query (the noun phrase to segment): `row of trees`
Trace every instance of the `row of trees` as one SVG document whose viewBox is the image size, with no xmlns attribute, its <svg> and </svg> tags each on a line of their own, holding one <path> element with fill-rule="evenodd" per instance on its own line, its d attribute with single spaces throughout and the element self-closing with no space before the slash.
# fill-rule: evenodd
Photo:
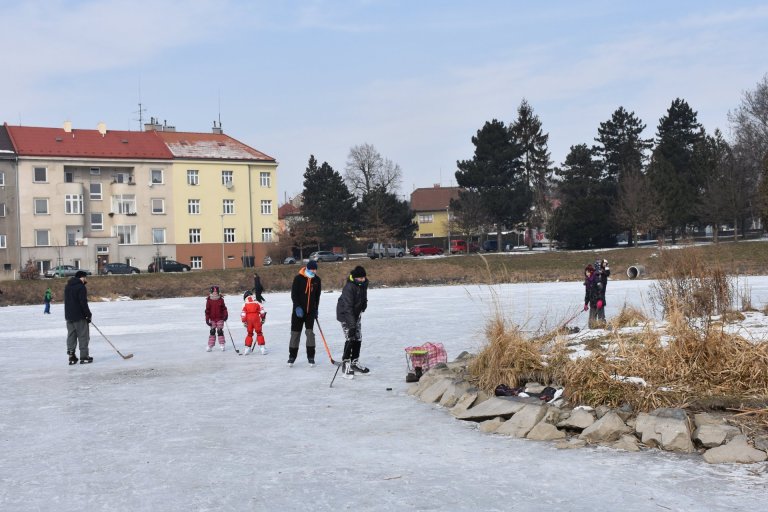
<svg viewBox="0 0 768 512">
<path fill-rule="evenodd" d="M 304 175 L 301 215 L 289 225 L 286 231 L 278 234 L 282 252 L 288 252 L 295 247 L 301 251 L 304 247 L 347 246 L 355 239 L 390 240 L 411 238 L 416 227 L 409 204 L 397 196 L 402 176 L 400 166 L 383 157 L 370 143 L 351 147 L 343 176 L 325 161 L 320 165 L 314 155 L 310 156 Z"/>
<path fill-rule="evenodd" d="M 768 220 L 768 78 L 767 74 L 754 91 L 745 92 L 739 107 L 729 115 L 733 137 L 729 142 L 718 129 L 709 135 L 697 119 L 697 114 L 684 99 L 676 99 L 659 121 L 654 139 L 643 139 L 642 134 L 646 126 L 634 113 L 620 107 L 598 129 L 594 144 L 574 145 L 560 167 L 552 167 L 547 147 L 548 135 L 543 132 L 541 122 L 525 99 L 519 107 L 516 120 L 508 126 L 495 119 L 485 124 L 472 139 L 475 149 L 473 159 L 457 162 L 456 182 L 464 189 L 453 203 L 454 230 L 470 236 L 496 229 L 501 249 L 501 232 L 506 229 L 546 228 L 550 237 L 572 248 L 611 246 L 622 231 L 631 234 L 658 230 L 673 237 L 685 236 L 692 227 L 712 226 L 715 235 L 722 224 L 729 224 L 740 232 L 754 219 Z"/>
</svg>

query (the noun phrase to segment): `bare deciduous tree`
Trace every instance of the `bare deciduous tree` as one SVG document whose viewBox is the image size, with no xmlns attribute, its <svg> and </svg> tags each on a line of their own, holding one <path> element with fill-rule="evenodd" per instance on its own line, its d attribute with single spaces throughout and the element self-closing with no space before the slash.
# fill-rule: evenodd
<svg viewBox="0 0 768 512">
<path fill-rule="evenodd" d="M 390 193 L 395 193 L 399 188 L 402 177 L 402 172 L 399 165 L 384 157 L 377 151 L 373 145 L 365 143 L 361 145 L 353 146 L 350 150 L 346 165 L 344 178 L 353 194 L 359 198 L 376 189 L 380 189 Z"/>
<path fill-rule="evenodd" d="M 637 233 L 657 228 L 661 225 L 661 214 L 653 189 L 650 185 L 648 178 L 638 170 L 630 171 L 626 170 L 619 182 L 617 200 L 612 209 L 615 222 L 619 225 L 630 229 L 636 248 L 638 244 Z"/>
</svg>

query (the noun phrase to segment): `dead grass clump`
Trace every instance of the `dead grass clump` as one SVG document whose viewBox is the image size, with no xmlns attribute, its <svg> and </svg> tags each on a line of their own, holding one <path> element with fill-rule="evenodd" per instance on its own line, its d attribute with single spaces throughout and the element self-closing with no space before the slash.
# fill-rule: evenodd
<svg viewBox="0 0 768 512">
<path fill-rule="evenodd" d="M 706 262 L 700 250 L 696 248 L 686 248 L 679 250 L 662 252 L 661 259 L 662 268 L 660 280 L 652 286 L 652 297 L 666 317 L 673 309 L 680 309 L 686 318 L 700 318 L 707 319 L 732 308 L 735 291 L 734 279 L 728 275 L 720 264 Z"/>
<path fill-rule="evenodd" d="M 492 391 L 500 384 L 505 384 L 511 387 L 516 387 L 524 383 L 528 380 L 535 380 L 539 382 L 551 382 L 551 369 L 542 361 L 542 343 L 528 340 L 520 330 L 518 326 L 508 325 L 499 312 L 487 324 L 485 332 L 488 344 L 469 365 L 469 371 L 472 378 L 481 389 Z"/>
<path fill-rule="evenodd" d="M 742 321 L 746 319 L 746 316 L 740 311 L 725 311 L 722 316 L 722 321 L 725 323 L 734 323 Z"/>
<path fill-rule="evenodd" d="M 768 395 L 768 343 L 753 344 L 739 337 L 712 329 L 704 335 L 690 329 L 667 344 L 660 343 L 658 337 L 649 335 L 643 344 L 622 344 L 616 356 L 610 357 L 600 353 L 574 362 L 564 370 L 572 400 L 594 406 L 603 404 L 613 406 L 629 403 L 636 410 L 648 410 L 659 407 L 682 407 L 703 397 L 729 396 L 744 400 Z M 647 386 L 620 381 L 622 377 L 639 377 L 646 382 Z"/>
<path fill-rule="evenodd" d="M 618 315 L 614 316 L 608 323 L 611 329 L 619 329 L 625 327 L 632 327 L 647 324 L 649 319 L 642 311 L 635 307 L 628 305 L 625 303 Z"/>
</svg>

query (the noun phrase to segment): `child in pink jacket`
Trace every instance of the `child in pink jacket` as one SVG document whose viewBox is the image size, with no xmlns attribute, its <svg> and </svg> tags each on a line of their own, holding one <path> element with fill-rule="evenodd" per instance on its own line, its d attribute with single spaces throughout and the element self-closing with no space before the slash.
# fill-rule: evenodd
<svg viewBox="0 0 768 512">
<path fill-rule="evenodd" d="M 211 352 L 215 344 L 216 334 L 218 334 L 218 340 L 222 351 L 225 351 L 225 338 L 223 332 L 225 322 L 228 318 L 228 312 L 223 297 L 220 293 L 219 286 L 213 285 L 210 289 L 210 293 L 207 298 L 206 302 L 205 313 L 206 324 L 210 327 L 210 332 L 208 341 L 207 352 Z"/>
</svg>

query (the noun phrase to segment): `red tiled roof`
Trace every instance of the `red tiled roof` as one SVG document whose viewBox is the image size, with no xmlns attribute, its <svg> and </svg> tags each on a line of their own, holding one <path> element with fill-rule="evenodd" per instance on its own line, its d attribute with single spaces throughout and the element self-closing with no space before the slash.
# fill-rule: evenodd
<svg viewBox="0 0 768 512">
<path fill-rule="evenodd" d="M 290 203 L 286 203 L 278 207 L 278 219 L 283 219 L 288 216 L 295 215 L 300 215 L 300 209 Z"/>
<path fill-rule="evenodd" d="M 274 158 L 244 144 L 225 134 L 188 132 L 176 132 L 159 131 L 147 133 L 154 133 L 165 143 L 176 158 L 240 160 L 256 160 L 274 162 Z"/>
<path fill-rule="evenodd" d="M 438 211 L 445 210 L 449 204 L 451 199 L 457 199 L 460 187 L 434 187 L 432 188 L 418 188 L 411 193 L 411 209 L 416 212 L 423 211 Z"/>
<path fill-rule="evenodd" d="M 35 156 L 133 159 L 171 159 L 173 155 L 166 145 L 151 132 L 116 131 L 109 130 L 103 135 L 97 130 L 72 129 L 70 133 L 61 128 L 16 126 L 6 125 L 7 130 L 18 156 Z"/>
</svg>

